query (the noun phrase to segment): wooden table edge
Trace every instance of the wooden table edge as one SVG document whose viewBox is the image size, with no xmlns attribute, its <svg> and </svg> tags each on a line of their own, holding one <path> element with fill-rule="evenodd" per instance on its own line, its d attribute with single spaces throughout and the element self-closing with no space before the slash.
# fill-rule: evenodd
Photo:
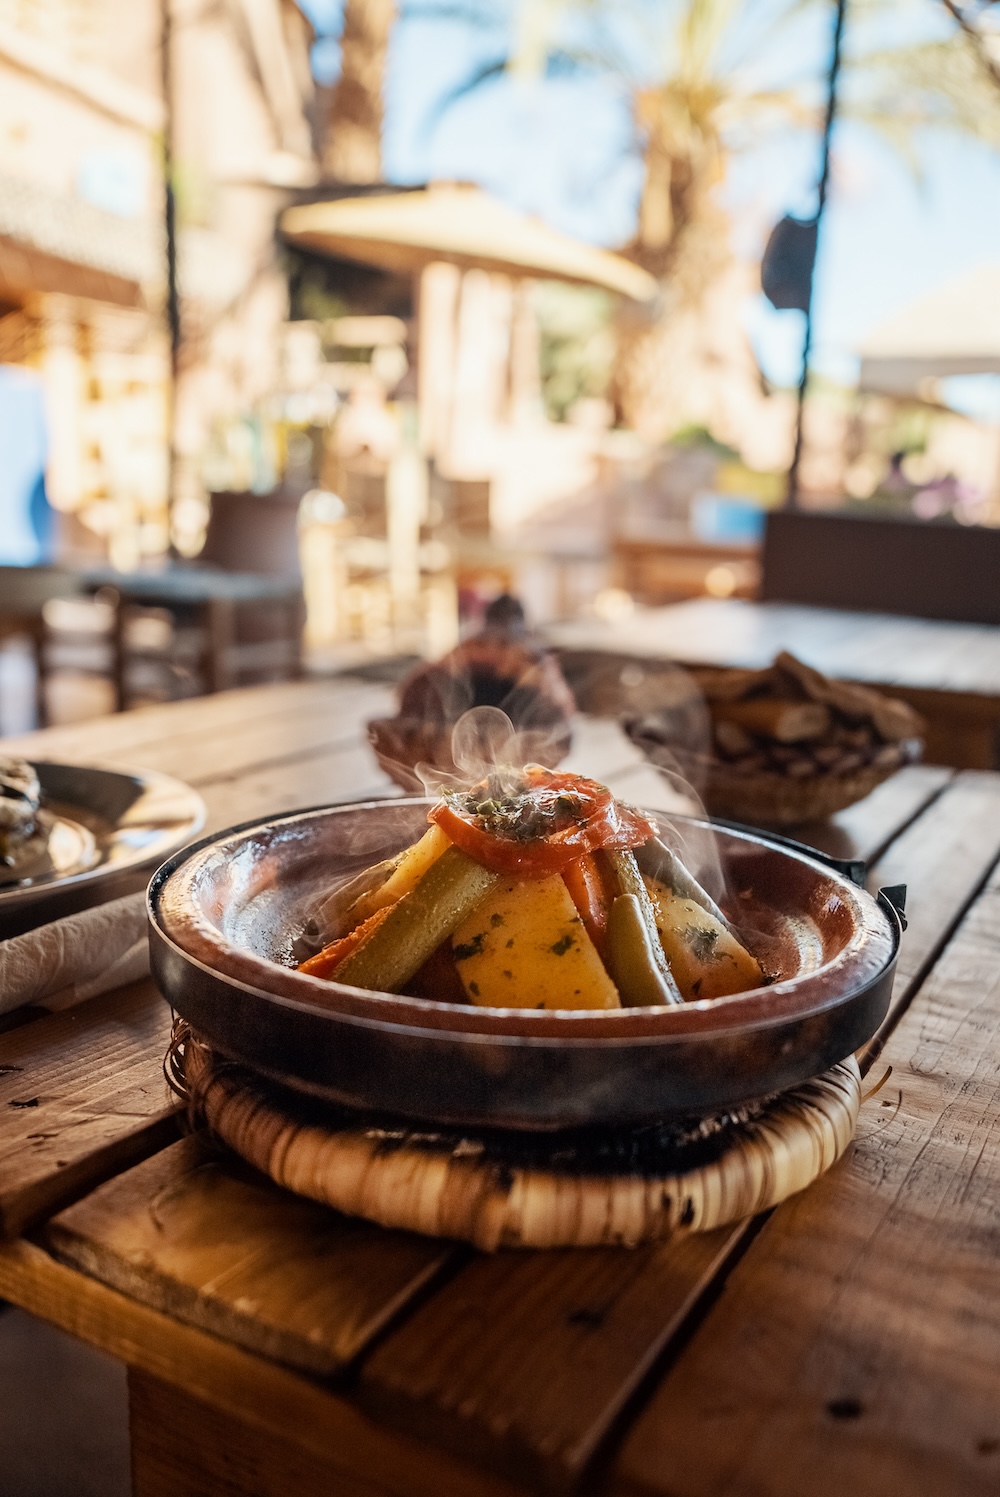
<svg viewBox="0 0 1000 1497">
<path fill-rule="evenodd" d="M 151 1309 L 56 1261 L 35 1243 L 22 1239 L 0 1245 L 0 1294 L 17 1306 L 157 1380 L 184 1388 L 189 1395 L 236 1418 L 251 1421 L 280 1440 L 293 1436 L 309 1453 L 342 1469 L 346 1477 L 360 1472 L 395 1497 L 452 1497 L 519 1497 L 519 1490 L 505 1481 L 373 1421 L 361 1408 L 338 1391 Z"/>
</svg>

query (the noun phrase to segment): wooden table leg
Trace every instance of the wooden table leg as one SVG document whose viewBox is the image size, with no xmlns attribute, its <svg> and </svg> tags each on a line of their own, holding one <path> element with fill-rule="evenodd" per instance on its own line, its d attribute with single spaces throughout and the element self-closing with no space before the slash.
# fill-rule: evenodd
<svg viewBox="0 0 1000 1497">
<path fill-rule="evenodd" d="M 43 618 L 33 622 L 30 634 L 35 672 L 35 707 L 36 727 L 41 728 L 48 726 L 48 712 L 46 686 L 45 624 Z"/>
<path fill-rule="evenodd" d="M 127 702 L 126 682 L 127 666 L 127 641 L 128 607 L 121 595 L 116 593 L 113 627 L 111 639 L 112 651 L 112 683 L 114 695 L 114 710 L 119 713 L 125 710 Z"/>
<path fill-rule="evenodd" d="M 205 654 L 205 669 L 207 689 L 211 693 L 222 691 L 235 684 L 232 657 L 236 634 L 235 606 L 231 599 L 213 598 L 208 601 L 205 611 L 207 638 L 207 646 Z"/>
<path fill-rule="evenodd" d="M 305 609 L 303 596 L 301 594 L 290 600 L 287 605 L 291 655 L 289 669 L 290 679 L 300 679 L 303 674 L 303 657 L 302 653 L 303 633 L 305 625 Z"/>
<path fill-rule="evenodd" d="M 222 1412 L 132 1367 L 128 1373 L 133 1497 L 315 1497 L 375 1497 L 383 1490 L 361 1478 L 356 1484 L 339 1468 L 300 1448 L 293 1440 L 276 1440 L 254 1425 Z"/>
</svg>

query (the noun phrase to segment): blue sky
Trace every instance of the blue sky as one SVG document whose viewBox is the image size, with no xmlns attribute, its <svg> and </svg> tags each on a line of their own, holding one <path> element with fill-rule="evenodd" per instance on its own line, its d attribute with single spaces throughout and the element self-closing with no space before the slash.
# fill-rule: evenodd
<svg viewBox="0 0 1000 1497">
<path fill-rule="evenodd" d="M 520 83 L 504 79 L 437 113 L 439 102 L 495 52 L 503 34 L 452 20 L 403 16 L 394 29 L 387 84 L 384 160 L 387 178 L 403 183 L 446 177 L 475 180 L 518 206 L 588 240 L 614 246 L 626 241 L 632 229 L 640 184 L 640 163 L 629 151 L 630 123 L 621 99 L 598 77 Z M 878 323 L 920 294 L 986 260 L 1000 260 L 1000 152 L 959 136 L 928 133 L 917 142 L 920 178 L 868 130 L 845 121 L 835 135 L 835 172 L 821 239 L 815 290 L 814 367 L 842 380 L 853 378 L 857 345 Z M 739 252 L 757 259 L 769 228 L 784 211 L 810 212 L 817 166 L 817 143 L 808 133 L 786 134 L 735 159 L 722 190 L 734 216 L 734 239 Z M 801 344 L 801 313 L 776 313 L 761 298 L 747 307 L 747 326 L 766 374 L 781 384 L 796 380 Z M 820 13 L 774 54 L 778 67 L 819 75 L 827 42 L 827 19 Z M 335 34 L 339 25 L 339 0 L 310 0 L 306 6 L 320 30 Z M 950 26 L 941 6 L 928 2 L 909 11 L 927 31 L 947 34 Z M 314 59 L 317 75 L 328 80 L 338 68 L 335 42 L 319 45 Z"/>
</svg>

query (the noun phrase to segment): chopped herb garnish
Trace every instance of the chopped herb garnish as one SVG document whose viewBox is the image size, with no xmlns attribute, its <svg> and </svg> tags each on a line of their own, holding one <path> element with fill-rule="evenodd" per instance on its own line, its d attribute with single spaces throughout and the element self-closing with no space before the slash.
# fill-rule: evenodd
<svg viewBox="0 0 1000 1497">
<path fill-rule="evenodd" d="M 486 932 L 484 931 L 476 934 L 471 941 L 453 946 L 453 956 L 456 961 L 463 961 L 475 956 L 482 955 L 484 948 L 486 936 Z"/>
<path fill-rule="evenodd" d="M 684 931 L 684 938 L 697 959 L 702 962 L 710 961 L 716 958 L 717 954 L 715 950 L 719 935 L 718 931 L 689 925 Z"/>
<path fill-rule="evenodd" d="M 514 789 L 506 789 L 494 775 L 485 785 L 467 792 L 457 791 L 446 792 L 444 798 L 459 815 L 477 818 L 485 830 L 495 836 L 525 842 L 548 837 L 568 823 L 585 824 L 590 813 L 588 807 L 569 791 L 561 790 L 554 794 L 538 787 L 524 784 Z"/>
<path fill-rule="evenodd" d="M 559 956 L 564 955 L 570 948 L 576 944 L 575 938 L 573 934 L 567 933 L 549 948 L 552 954 Z"/>
</svg>

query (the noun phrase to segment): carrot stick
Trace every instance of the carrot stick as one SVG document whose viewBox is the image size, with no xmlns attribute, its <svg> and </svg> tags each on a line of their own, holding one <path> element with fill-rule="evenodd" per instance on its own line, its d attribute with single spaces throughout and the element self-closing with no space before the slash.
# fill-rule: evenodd
<svg viewBox="0 0 1000 1497">
<path fill-rule="evenodd" d="M 608 903 L 600 873 L 592 854 L 587 853 L 563 870 L 563 880 L 590 937 L 599 953 L 603 953 L 608 921 Z"/>
<path fill-rule="evenodd" d="M 376 911 L 346 935 L 331 943 L 307 960 L 299 964 L 298 970 L 307 974 L 323 978 L 330 977 L 342 961 L 373 931 L 380 925 L 392 906 L 386 905 Z"/>
</svg>

